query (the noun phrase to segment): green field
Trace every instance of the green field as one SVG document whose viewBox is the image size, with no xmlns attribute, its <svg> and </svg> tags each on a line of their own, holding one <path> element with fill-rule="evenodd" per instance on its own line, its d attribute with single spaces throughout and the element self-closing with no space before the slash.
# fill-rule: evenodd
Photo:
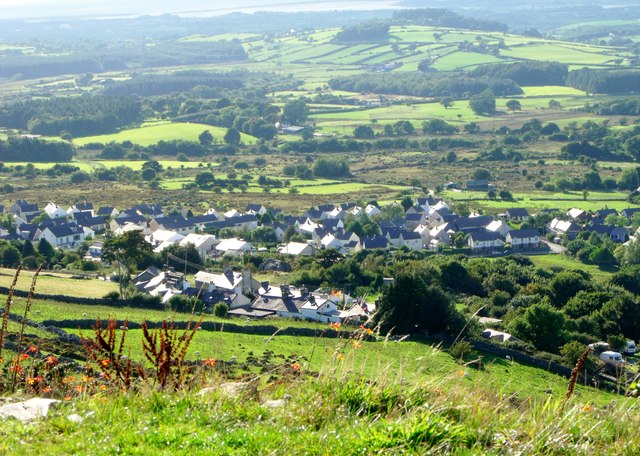
<svg viewBox="0 0 640 456">
<path fill-rule="evenodd" d="M 86 279 L 79 277 L 75 278 L 71 274 L 48 273 L 43 273 L 38 277 L 37 284 L 37 292 L 44 294 L 58 294 L 77 297 L 100 298 L 110 292 L 118 291 L 118 285 L 112 282 L 95 279 Z M 22 271 L 17 284 L 17 289 L 25 291 L 29 291 L 34 273 L 29 271 Z M 14 276 L 15 270 L 0 268 L 0 286 L 6 287 L 10 286 Z"/>
<path fill-rule="evenodd" d="M 491 212 L 503 210 L 517 206 L 536 211 L 543 209 L 557 208 L 561 210 L 566 210 L 577 207 L 587 211 L 596 211 L 605 207 L 621 210 L 633 206 L 626 200 L 627 194 L 623 192 L 590 192 L 586 200 L 584 200 L 582 192 L 571 192 L 561 193 L 541 192 L 513 193 L 515 201 L 489 200 L 486 196 L 486 192 L 470 191 L 445 191 L 442 195 L 446 201 L 464 202 L 475 208 L 483 208 Z"/>
<path fill-rule="evenodd" d="M 528 258 L 537 266 L 544 268 L 556 268 L 582 270 L 587 272 L 593 276 L 598 282 L 604 282 L 610 279 L 612 274 L 617 271 L 617 267 L 604 269 L 597 266 L 583 263 L 567 255 L 561 254 L 551 254 L 547 255 L 533 255 Z"/>
<path fill-rule="evenodd" d="M 83 160 L 81 161 L 72 161 L 67 163 L 71 165 L 76 166 L 81 170 L 89 172 L 95 169 L 102 168 L 112 168 L 122 166 L 127 167 L 135 171 L 142 170 L 142 165 L 146 162 L 143 160 Z M 175 160 L 157 160 L 165 169 L 171 168 L 176 169 L 184 168 L 189 169 L 213 166 L 215 167 L 220 165 L 214 162 L 188 161 L 187 162 Z M 56 162 L 42 163 L 11 162 L 9 166 L 25 166 L 29 164 L 33 165 L 36 169 L 40 169 L 45 170 L 51 168 L 57 164 Z"/>
<path fill-rule="evenodd" d="M 83 146 L 89 143 L 102 143 L 130 141 L 135 144 L 143 146 L 147 146 L 155 144 L 160 141 L 181 140 L 198 141 L 198 137 L 204 130 L 209 130 L 216 140 L 221 144 L 226 131 L 224 128 L 212 126 L 204 124 L 190 123 L 162 123 L 164 124 L 146 126 L 124 130 L 118 133 L 105 135 L 92 136 L 74 139 L 74 145 Z M 246 144 L 254 144 L 257 139 L 241 132 L 241 141 Z"/>
</svg>

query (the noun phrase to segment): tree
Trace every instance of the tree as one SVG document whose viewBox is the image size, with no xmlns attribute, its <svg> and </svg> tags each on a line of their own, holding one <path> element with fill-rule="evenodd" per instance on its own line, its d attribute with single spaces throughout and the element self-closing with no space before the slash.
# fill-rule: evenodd
<svg viewBox="0 0 640 456">
<path fill-rule="evenodd" d="M 476 180 L 490 180 L 492 179 L 492 175 L 490 171 L 488 169 L 484 168 L 476 168 L 472 174 L 472 178 Z"/>
<path fill-rule="evenodd" d="M 511 201 L 514 199 L 512 194 L 509 190 L 503 189 L 505 190 L 501 190 L 498 194 L 501 200 L 506 201 Z"/>
<path fill-rule="evenodd" d="M 131 280 L 131 274 L 136 264 L 152 254 L 151 246 L 146 242 L 142 231 L 129 231 L 120 235 L 111 237 L 106 240 L 103 245 L 102 260 L 109 262 L 116 262 L 120 270 L 120 278 L 119 282 L 120 288 L 120 294 L 123 298 L 125 287 Z"/>
<path fill-rule="evenodd" d="M 506 105 L 507 109 L 513 112 L 522 110 L 521 104 L 518 100 L 512 99 L 507 101 Z"/>
<path fill-rule="evenodd" d="M 490 200 L 494 200 L 497 198 L 497 194 L 495 190 L 489 190 L 487 193 L 487 198 Z"/>
<path fill-rule="evenodd" d="M 144 168 L 142 171 L 141 175 L 143 180 L 148 181 L 149 181 L 153 180 L 156 176 L 156 172 L 154 169 L 150 168 Z"/>
<path fill-rule="evenodd" d="M 212 134 L 211 134 L 209 130 L 204 130 L 198 137 L 200 144 L 204 146 L 208 146 L 212 144 L 214 140 L 214 138 Z"/>
<path fill-rule="evenodd" d="M 515 319 L 511 325 L 511 330 L 513 334 L 522 339 L 533 343 L 537 349 L 555 353 L 559 352 L 559 348 L 567 341 L 566 324 L 566 318 L 563 312 L 552 307 L 546 298 L 542 301 L 527 308 L 522 316 Z"/>
<path fill-rule="evenodd" d="M 298 124 L 304 123 L 308 116 L 308 108 L 306 103 L 303 98 L 299 98 L 299 99 L 287 102 L 283 107 L 283 111 L 282 120 L 289 123 L 293 125 Z"/>
<path fill-rule="evenodd" d="M 240 143 L 241 137 L 240 133 L 237 129 L 232 127 L 228 129 L 223 138 L 225 143 L 229 145 L 236 145 Z"/>
<path fill-rule="evenodd" d="M 403 208 L 404 208 L 405 212 L 410 208 L 413 206 L 413 200 L 410 196 L 406 195 L 408 196 L 404 196 L 400 203 Z"/>
<path fill-rule="evenodd" d="M 562 107 L 561 103 L 554 99 L 553 99 L 548 102 L 548 107 L 551 109 L 561 109 Z"/>
<path fill-rule="evenodd" d="M 446 109 L 447 109 L 454 104 L 454 102 L 453 98 L 449 97 L 444 97 L 440 99 L 439 103 Z"/>
<path fill-rule="evenodd" d="M 636 239 L 630 242 L 622 248 L 624 249 L 622 255 L 620 262 L 621 262 L 622 266 L 628 266 L 638 264 L 640 264 L 640 241 Z"/>
<path fill-rule="evenodd" d="M 455 317 L 455 310 L 450 299 L 444 291 L 435 286 L 427 286 L 423 278 L 414 273 L 404 272 L 396 276 L 393 283 L 383 291 L 375 318 L 376 322 L 380 324 L 381 330 L 385 333 L 392 331 L 397 334 L 418 333 L 432 333 L 446 330 Z"/>
<path fill-rule="evenodd" d="M 469 102 L 469 106 L 476 115 L 490 115 L 495 113 L 496 107 L 496 101 L 495 97 L 493 93 L 490 89 L 487 89 L 478 95 L 473 96 Z"/>
<path fill-rule="evenodd" d="M 360 125 L 354 129 L 354 137 L 360 139 L 369 139 L 374 138 L 375 134 L 373 129 L 371 126 L 367 125 Z"/>
</svg>

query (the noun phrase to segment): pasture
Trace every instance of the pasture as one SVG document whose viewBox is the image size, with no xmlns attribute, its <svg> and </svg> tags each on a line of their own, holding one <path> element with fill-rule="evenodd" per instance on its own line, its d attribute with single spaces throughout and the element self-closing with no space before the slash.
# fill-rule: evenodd
<svg viewBox="0 0 640 456">
<path fill-rule="evenodd" d="M 193 141 L 197 142 L 199 134 L 208 129 L 218 143 L 222 143 L 227 129 L 204 124 L 190 123 L 163 123 L 155 124 L 151 124 L 137 128 L 133 128 L 125 130 L 112 134 L 92 136 L 73 139 L 74 144 L 81 147 L 90 143 L 98 143 L 121 142 L 128 141 L 143 146 L 147 146 L 155 144 L 160 141 L 182 140 Z M 248 144 L 254 144 L 257 138 L 241 133 L 241 142 Z"/>
</svg>

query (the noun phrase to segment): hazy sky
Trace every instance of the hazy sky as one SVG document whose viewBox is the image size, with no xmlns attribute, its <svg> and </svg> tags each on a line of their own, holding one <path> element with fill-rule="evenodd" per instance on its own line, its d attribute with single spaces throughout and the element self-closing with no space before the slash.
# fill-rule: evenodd
<svg viewBox="0 0 640 456">
<path fill-rule="evenodd" d="M 195 11 L 229 12 L 233 10 L 254 11 L 262 9 L 288 10 L 349 9 L 372 9 L 388 7 L 398 0 L 257 0 L 108 0 L 0 0 L 0 18 L 6 19 L 21 18 L 32 18 L 78 16 L 108 16 L 149 14 L 154 15 Z"/>
</svg>

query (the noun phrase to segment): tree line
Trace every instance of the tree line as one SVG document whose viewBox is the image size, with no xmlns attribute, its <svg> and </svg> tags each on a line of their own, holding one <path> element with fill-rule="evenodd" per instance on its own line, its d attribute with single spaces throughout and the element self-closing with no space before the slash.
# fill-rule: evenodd
<svg viewBox="0 0 640 456">
<path fill-rule="evenodd" d="M 58 97 L 46 99 L 35 99 L 5 104 L 0 107 L 0 124 L 10 128 L 22 130 L 27 130 L 32 133 L 53 136 L 59 135 L 61 131 L 65 131 L 74 136 L 81 136 L 108 133 L 112 132 L 121 127 L 141 119 L 141 103 L 136 97 L 111 97 L 99 95 L 74 97 Z"/>
<path fill-rule="evenodd" d="M 569 72 L 566 82 L 567 85 L 590 93 L 604 93 L 608 94 L 637 92 L 640 85 L 640 71 L 634 70 L 599 70 L 585 68 Z"/>
<path fill-rule="evenodd" d="M 483 92 L 489 88 L 495 96 L 503 96 L 518 95 L 523 93 L 521 87 L 511 79 L 484 77 L 473 77 L 465 75 L 445 73 L 411 74 L 397 73 L 391 74 L 385 73 L 383 74 L 361 74 L 349 76 L 341 76 L 330 79 L 329 84 L 332 89 L 364 93 L 393 94 L 426 97 L 443 97 L 466 98 Z"/>
<path fill-rule="evenodd" d="M 509 29 L 507 25 L 496 21 L 478 18 L 463 16 L 450 10 L 439 8 L 423 8 L 419 9 L 410 9 L 394 11 L 393 16 L 393 21 L 420 25 L 456 28 L 494 32 L 505 32 Z"/>
<path fill-rule="evenodd" d="M 3 161 L 12 162 L 10 161 L 50 162 L 63 162 L 70 161 L 74 154 L 74 149 L 69 143 L 61 141 L 46 141 L 38 139 L 17 137 L 10 137 L 6 140 L 0 140 L 0 155 Z"/>
<path fill-rule="evenodd" d="M 102 45 L 94 49 L 78 51 L 71 49 L 63 55 L 3 55 L 3 63 L 0 67 L 0 77 L 25 79 L 54 76 L 68 74 L 99 73 L 109 71 L 120 71 L 129 68 L 167 66 L 214 63 L 247 59 L 247 55 L 241 42 L 221 40 L 213 42 L 189 42 L 167 41 L 150 46 L 146 42 L 121 43 L 111 47 Z"/>
<path fill-rule="evenodd" d="M 568 74 L 568 65 L 554 62 L 523 61 L 514 63 L 504 64 L 487 64 L 481 65 L 469 73 L 475 77 L 504 78 L 510 79 L 522 86 L 564 85 Z"/>
</svg>

